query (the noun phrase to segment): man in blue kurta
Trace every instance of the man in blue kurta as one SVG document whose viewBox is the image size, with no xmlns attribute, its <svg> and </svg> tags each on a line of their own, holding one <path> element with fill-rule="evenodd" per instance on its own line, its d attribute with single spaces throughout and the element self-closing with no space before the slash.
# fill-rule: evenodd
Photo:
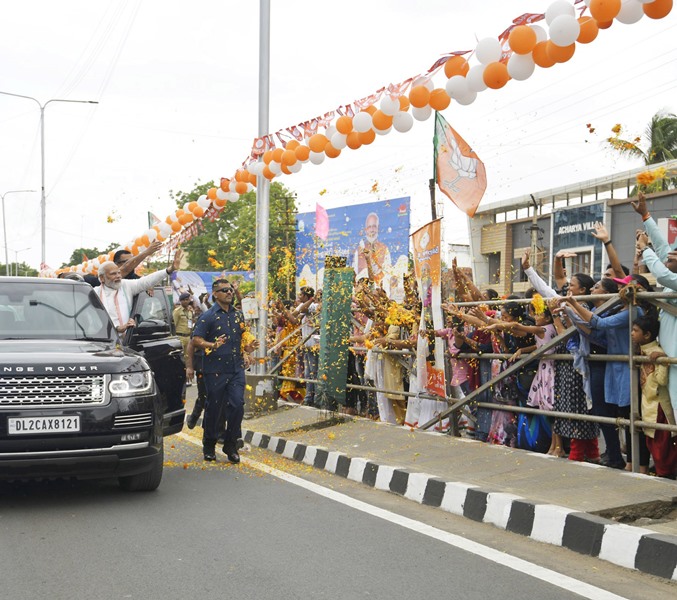
<svg viewBox="0 0 677 600">
<path fill-rule="evenodd" d="M 234 287 L 226 279 L 217 279 L 212 283 L 213 306 L 199 317 L 193 333 L 193 342 L 196 347 L 204 350 L 203 365 L 203 375 L 207 396 L 203 421 L 203 454 L 206 461 L 216 461 L 215 448 L 219 434 L 227 422 L 223 450 L 231 463 L 240 463 L 237 445 L 237 441 L 241 436 L 241 424 L 244 412 L 244 398 L 245 380 L 243 352 L 249 353 L 259 347 L 256 339 L 243 347 L 242 339 L 245 328 L 244 314 L 233 307 Z"/>
</svg>

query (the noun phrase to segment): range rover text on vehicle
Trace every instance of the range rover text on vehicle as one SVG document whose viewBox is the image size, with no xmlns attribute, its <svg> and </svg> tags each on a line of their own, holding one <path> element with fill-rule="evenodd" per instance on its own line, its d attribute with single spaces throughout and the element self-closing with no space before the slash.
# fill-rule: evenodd
<svg viewBox="0 0 677 600">
<path fill-rule="evenodd" d="M 156 288 L 152 295 L 142 293 L 135 300 L 131 313 L 138 323 L 122 341 L 95 293 L 89 284 L 63 279 L 0 277 L 0 478 L 17 480 L 62 477 L 92 478 L 117 477 L 122 488 L 129 490 L 155 490 L 161 482 L 163 469 L 163 436 L 180 431 L 184 420 L 183 389 L 185 374 L 180 341 L 173 335 L 169 300 L 163 288 Z"/>
</svg>

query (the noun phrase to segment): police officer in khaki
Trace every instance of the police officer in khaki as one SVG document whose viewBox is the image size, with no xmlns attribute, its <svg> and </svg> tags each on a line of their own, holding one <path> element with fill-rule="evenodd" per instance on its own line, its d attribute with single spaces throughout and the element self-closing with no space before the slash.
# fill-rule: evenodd
<svg viewBox="0 0 677 600">
<path fill-rule="evenodd" d="M 173 310 L 173 319 L 175 330 L 181 341 L 184 353 L 184 360 L 186 360 L 187 349 L 194 324 L 195 319 L 192 301 L 192 297 L 189 292 L 180 293 L 179 300 L 179 305 Z"/>
</svg>

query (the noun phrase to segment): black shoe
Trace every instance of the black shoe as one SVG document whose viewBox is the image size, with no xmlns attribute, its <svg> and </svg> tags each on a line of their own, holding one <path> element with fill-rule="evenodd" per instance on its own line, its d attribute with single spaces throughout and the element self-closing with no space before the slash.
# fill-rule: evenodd
<svg viewBox="0 0 677 600">
<path fill-rule="evenodd" d="M 187 427 L 192 430 L 197 424 L 199 417 L 192 414 L 187 417 L 186 422 Z"/>
<path fill-rule="evenodd" d="M 237 451 L 233 451 L 229 453 L 227 453 L 227 457 L 228 461 L 234 464 L 239 464 L 240 462 L 240 457 Z"/>
<path fill-rule="evenodd" d="M 245 444 L 243 439 L 241 438 L 239 438 L 236 443 L 236 446 L 237 450 L 244 448 Z"/>
<path fill-rule="evenodd" d="M 216 461 L 216 456 L 214 452 L 213 451 L 211 452 L 204 452 L 204 460 L 207 461 Z"/>
</svg>

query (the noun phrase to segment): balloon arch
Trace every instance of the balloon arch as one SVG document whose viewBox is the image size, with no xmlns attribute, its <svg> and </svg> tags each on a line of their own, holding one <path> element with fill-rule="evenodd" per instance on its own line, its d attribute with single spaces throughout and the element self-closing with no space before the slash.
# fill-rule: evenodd
<svg viewBox="0 0 677 600">
<path fill-rule="evenodd" d="M 666 17 L 673 8 L 672 0 L 556 0 L 543 13 L 526 13 L 514 19 L 510 26 L 497 37 L 479 40 L 475 49 L 450 52 L 435 62 L 427 71 L 395 84 L 390 84 L 363 98 L 301 123 L 255 139 L 249 156 L 230 178 L 221 178 L 219 187 L 210 188 L 207 194 L 186 204 L 122 247 L 136 256 L 156 240 L 164 242 L 169 250 L 199 233 L 199 222 L 204 218 L 215 219 L 228 202 L 234 202 L 253 189 L 259 175 L 271 180 L 282 174 L 291 175 L 300 171 L 304 164 L 320 165 L 325 159 L 337 158 L 345 148 L 355 150 L 394 130 L 404 133 L 411 129 L 415 120 L 424 121 L 435 111 L 445 110 L 453 101 L 461 105 L 469 105 L 487 88 L 500 89 L 511 79 L 519 81 L 528 79 L 537 67 L 549 68 L 572 59 L 578 44 L 588 44 L 595 40 L 600 29 L 608 29 L 616 21 L 630 25 L 645 17 L 659 19 Z M 113 252 L 68 268 L 41 274 L 53 277 L 64 271 L 96 274 L 100 264 L 114 256 Z M 447 80 L 445 86 L 436 88 L 431 79 L 441 70 Z"/>
</svg>

